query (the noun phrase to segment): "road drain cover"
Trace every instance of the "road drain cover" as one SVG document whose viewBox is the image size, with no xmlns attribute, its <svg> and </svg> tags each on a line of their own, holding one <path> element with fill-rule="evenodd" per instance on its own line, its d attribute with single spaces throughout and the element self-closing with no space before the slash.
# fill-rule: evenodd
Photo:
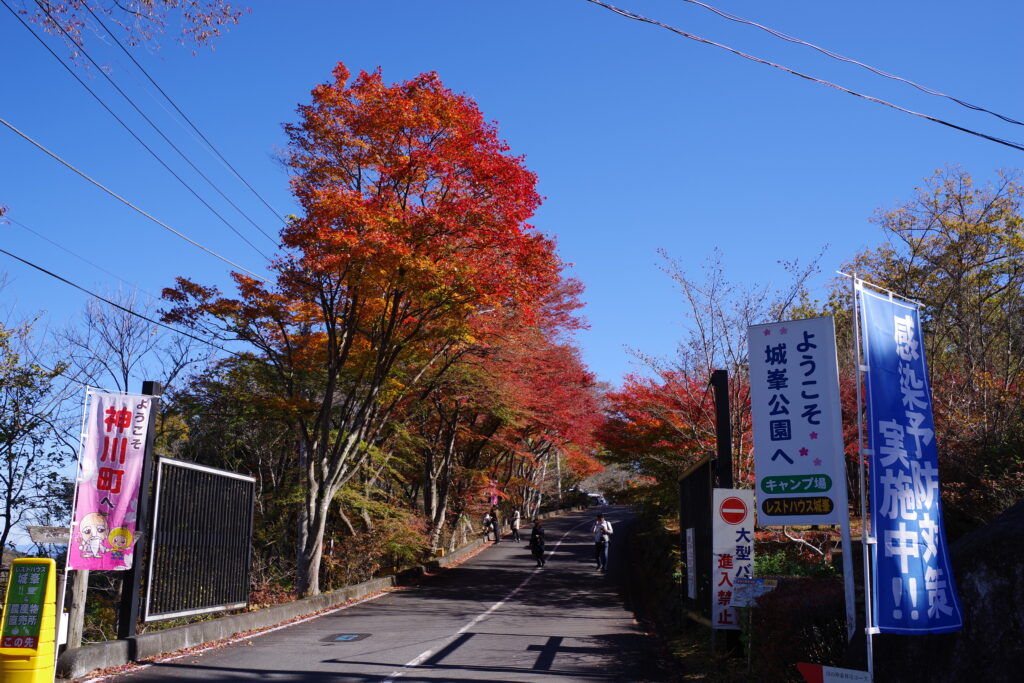
<svg viewBox="0 0 1024 683">
<path fill-rule="evenodd" d="M 343 634 L 336 634 L 328 636 L 322 639 L 322 642 L 350 642 L 362 640 L 372 635 L 368 633 L 345 633 Z"/>
</svg>

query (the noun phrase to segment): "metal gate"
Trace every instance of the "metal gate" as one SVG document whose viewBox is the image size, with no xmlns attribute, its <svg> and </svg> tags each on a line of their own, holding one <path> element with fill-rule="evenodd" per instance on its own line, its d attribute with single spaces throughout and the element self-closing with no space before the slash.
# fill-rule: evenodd
<svg viewBox="0 0 1024 683">
<path fill-rule="evenodd" d="M 169 458 L 159 458 L 156 493 L 144 616 L 146 622 L 246 607 L 249 600 L 255 478 Z"/>
<path fill-rule="evenodd" d="M 711 600 L 712 538 L 712 518 L 713 458 L 709 455 L 685 472 L 679 480 L 680 525 L 683 573 L 683 606 L 689 616 L 710 625 Z M 696 592 L 691 595 L 691 587 Z"/>
</svg>

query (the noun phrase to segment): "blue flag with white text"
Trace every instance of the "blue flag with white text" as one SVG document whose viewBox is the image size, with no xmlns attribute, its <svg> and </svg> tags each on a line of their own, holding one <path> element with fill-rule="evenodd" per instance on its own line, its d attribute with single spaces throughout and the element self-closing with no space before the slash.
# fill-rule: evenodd
<svg viewBox="0 0 1024 683">
<path fill-rule="evenodd" d="M 943 527 L 931 394 L 917 305 L 871 291 L 857 283 L 867 370 L 868 429 L 871 449 L 870 468 L 871 534 L 876 540 L 873 555 L 875 568 L 874 599 L 874 622 L 881 632 L 908 634 L 941 633 L 960 629 L 963 616 L 954 583 Z"/>
</svg>

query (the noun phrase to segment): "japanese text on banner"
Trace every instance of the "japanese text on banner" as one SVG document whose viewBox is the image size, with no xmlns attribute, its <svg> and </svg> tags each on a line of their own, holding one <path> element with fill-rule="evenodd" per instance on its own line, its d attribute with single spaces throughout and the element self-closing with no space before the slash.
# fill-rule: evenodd
<svg viewBox="0 0 1024 683">
<path fill-rule="evenodd" d="M 122 570 L 132 567 L 138 492 L 144 458 L 152 397 L 143 395 L 126 395 L 90 392 L 90 408 L 77 483 L 77 499 L 69 553 L 69 569 L 89 569 Z"/>
<path fill-rule="evenodd" d="M 877 625 L 881 631 L 904 634 L 946 632 L 959 629 L 963 621 L 952 575 L 942 524 L 936 444 L 927 369 L 917 307 L 909 302 L 897 301 L 858 286 L 868 367 L 867 396 L 870 440 L 872 451 L 870 468 L 872 533 L 877 540 L 875 597 Z"/>
</svg>

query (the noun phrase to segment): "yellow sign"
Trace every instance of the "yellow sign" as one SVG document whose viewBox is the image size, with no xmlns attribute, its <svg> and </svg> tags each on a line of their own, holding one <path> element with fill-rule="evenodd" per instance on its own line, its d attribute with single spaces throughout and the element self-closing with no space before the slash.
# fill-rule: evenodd
<svg viewBox="0 0 1024 683">
<path fill-rule="evenodd" d="M 2 638 L 0 642 L 0 681 L 7 683 L 35 683 L 53 680 L 56 631 L 56 595 L 55 564 L 52 559 L 23 558 L 14 560 L 10 569 L 2 619 Z"/>
</svg>

